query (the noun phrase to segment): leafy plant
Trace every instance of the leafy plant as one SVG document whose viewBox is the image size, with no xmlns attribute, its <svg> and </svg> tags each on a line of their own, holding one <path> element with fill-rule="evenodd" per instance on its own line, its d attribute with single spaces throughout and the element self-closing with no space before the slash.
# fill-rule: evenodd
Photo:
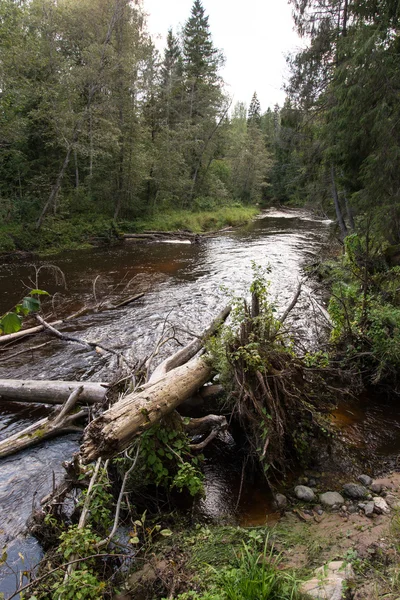
<svg viewBox="0 0 400 600">
<path fill-rule="evenodd" d="M 38 289 L 34 289 L 30 291 L 28 296 L 24 297 L 20 303 L 16 304 L 12 310 L 0 317 L 0 334 L 8 334 L 17 332 L 21 329 L 23 318 L 32 313 L 38 312 L 40 309 L 40 302 L 39 298 L 44 295 L 49 296 L 48 292 Z"/>
<path fill-rule="evenodd" d="M 169 424 L 165 421 L 155 425 L 142 434 L 140 452 L 143 481 L 148 484 L 153 483 L 160 485 L 168 489 L 176 488 L 180 491 L 186 488 L 193 497 L 201 492 L 203 488 L 202 481 L 203 477 L 199 468 L 203 455 L 191 456 L 188 437 L 175 422 Z"/>
</svg>

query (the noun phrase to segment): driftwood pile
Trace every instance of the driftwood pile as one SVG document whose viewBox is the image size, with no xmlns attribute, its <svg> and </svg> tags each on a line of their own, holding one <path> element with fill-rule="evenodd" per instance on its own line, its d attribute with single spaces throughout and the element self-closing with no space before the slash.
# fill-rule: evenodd
<svg viewBox="0 0 400 600">
<path fill-rule="evenodd" d="M 81 461 L 87 463 L 99 458 L 109 458 L 119 453 L 129 446 L 137 435 L 171 412 L 178 406 L 197 392 L 211 377 L 212 369 L 201 356 L 194 358 L 202 349 L 205 339 L 214 333 L 229 314 L 230 307 L 226 307 L 200 336 L 161 363 L 154 371 L 148 381 L 137 390 L 125 396 L 87 425 L 85 429 L 76 426 L 76 422 L 88 416 L 88 404 L 104 405 L 109 385 L 103 383 L 47 381 L 0 380 L 0 399 L 7 400 L 62 405 L 53 414 L 6 439 L 0 443 L 0 458 L 27 448 L 47 438 L 70 431 L 79 431 L 84 432 L 83 444 L 81 448 Z M 193 435 L 199 432 L 208 433 L 211 440 L 221 428 L 226 426 L 226 418 L 210 415 L 209 418 L 195 419 L 193 424 L 186 425 Z M 65 340 L 86 344 L 80 340 L 63 335 L 41 319 L 44 325 L 50 333 Z M 83 407 L 77 412 L 71 412 L 78 402 Z M 201 449 L 205 445 L 201 442 L 192 448 Z"/>
</svg>

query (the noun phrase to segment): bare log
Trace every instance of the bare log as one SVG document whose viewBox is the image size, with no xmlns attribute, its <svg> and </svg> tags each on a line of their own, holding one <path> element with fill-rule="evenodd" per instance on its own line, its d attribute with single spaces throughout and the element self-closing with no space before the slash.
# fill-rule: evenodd
<svg viewBox="0 0 400 600">
<path fill-rule="evenodd" d="M 45 325 L 41 324 L 34 327 L 23 329 L 17 332 L 0 336 L 0 345 L 4 345 L 18 340 L 27 336 L 35 334 L 40 332 L 45 329 Z M 87 313 L 91 309 L 87 307 L 83 307 L 78 311 L 73 314 L 68 316 L 64 319 L 51 322 L 50 326 L 55 327 Z"/>
<path fill-rule="evenodd" d="M 44 330 L 44 325 L 39 325 L 34 327 L 23 329 L 17 332 L 0 336 L 0 345 L 6 344 L 10 342 L 16 341 L 24 337 L 38 333 Z M 63 323 L 62 319 L 54 322 L 50 324 L 54 327 Z"/>
<path fill-rule="evenodd" d="M 78 428 L 75 424 L 76 421 L 87 415 L 87 410 L 84 409 L 69 416 L 67 413 L 72 410 L 83 390 L 83 385 L 73 390 L 62 407 L 57 409 L 55 414 L 50 417 L 43 418 L 30 426 L 0 442 L 0 459 L 23 450 L 51 437 L 73 431 L 82 431 L 82 428 Z"/>
<path fill-rule="evenodd" d="M 91 382 L 63 381 L 33 380 L 0 379 L 0 398 L 15 401 L 30 403 L 63 404 L 68 398 L 72 392 L 78 388 L 82 387 L 83 389 L 79 397 L 79 403 L 85 403 L 92 404 L 103 401 L 108 390 L 108 384 Z"/>
<path fill-rule="evenodd" d="M 156 382 L 149 388 L 140 392 L 130 394 L 116 403 L 112 407 L 90 423 L 85 430 L 81 453 L 82 461 L 87 464 L 99 457 L 113 457 L 130 445 L 135 437 L 140 434 L 173 410 L 199 389 L 211 376 L 212 370 L 201 357 L 174 369 Z"/>
<path fill-rule="evenodd" d="M 165 374 L 173 369 L 186 363 L 200 351 L 204 344 L 205 339 L 216 332 L 221 323 L 225 321 L 231 310 L 231 306 L 228 305 L 221 311 L 206 330 L 199 337 L 195 339 L 186 346 L 164 361 L 159 365 L 157 367 L 152 374 L 146 387 L 153 384 L 161 379 Z"/>
</svg>

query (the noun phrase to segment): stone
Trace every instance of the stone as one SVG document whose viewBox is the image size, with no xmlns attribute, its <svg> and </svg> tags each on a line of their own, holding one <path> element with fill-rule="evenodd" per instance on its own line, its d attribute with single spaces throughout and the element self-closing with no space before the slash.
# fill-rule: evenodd
<svg viewBox="0 0 400 600">
<path fill-rule="evenodd" d="M 349 505 L 348 508 L 348 513 L 351 514 L 355 514 L 357 511 L 357 507 L 353 505 Z"/>
<path fill-rule="evenodd" d="M 374 482 L 370 485 L 370 489 L 373 493 L 377 494 L 380 494 L 382 490 L 382 485 L 379 483 Z"/>
<path fill-rule="evenodd" d="M 385 498 L 386 501 L 389 506 L 393 506 L 395 505 L 397 501 L 397 497 L 392 494 L 387 494 L 387 495 Z"/>
<path fill-rule="evenodd" d="M 365 515 L 368 517 L 372 517 L 373 513 L 374 513 L 375 505 L 373 501 L 369 501 L 371 502 L 366 503 L 364 509 Z"/>
<path fill-rule="evenodd" d="M 309 483 L 308 481 L 310 487 L 312 488 L 316 487 L 317 483 L 316 485 L 316 480 L 311 478 L 310 480 L 309 478 Z"/>
<path fill-rule="evenodd" d="M 343 491 L 345 495 L 351 498 L 356 499 L 362 499 L 366 498 L 368 494 L 368 490 L 363 486 L 358 484 L 352 483 L 348 483 L 343 486 Z"/>
<path fill-rule="evenodd" d="M 391 490 L 395 490 L 396 486 L 394 484 L 390 479 L 386 477 L 387 478 L 383 478 L 375 480 L 374 479 L 374 483 L 379 484 L 383 487 L 384 487 Z"/>
<path fill-rule="evenodd" d="M 294 492 L 296 497 L 300 500 L 302 500 L 306 502 L 310 502 L 314 500 L 315 499 L 315 495 L 312 489 L 306 486 L 302 485 L 299 485 L 295 487 Z"/>
<path fill-rule="evenodd" d="M 315 577 L 304 583 L 300 587 L 300 592 L 308 595 L 316 600 L 342 600 L 344 594 L 347 587 L 347 581 L 354 579 L 354 573 L 352 567 L 343 561 L 335 561 L 319 568 L 314 571 Z"/>
<path fill-rule="evenodd" d="M 368 487 L 372 484 L 373 481 L 371 477 L 367 475 L 363 474 L 358 477 L 358 482 L 359 480 L 361 484 Z"/>
<path fill-rule="evenodd" d="M 388 514 L 390 511 L 389 507 L 385 499 L 378 496 L 379 497 L 374 497 L 373 500 L 375 511 L 378 514 Z"/>
<path fill-rule="evenodd" d="M 322 505 L 329 507 L 332 507 L 337 504 L 343 505 L 344 501 L 344 499 L 340 493 L 336 492 L 326 492 L 322 494 L 320 494 L 319 499 Z"/>
<path fill-rule="evenodd" d="M 286 508 L 288 503 L 288 501 L 285 495 L 278 493 L 277 493 L 274 498 L 276 507 L 278 510 L 282 510 Z"/>
</svg>

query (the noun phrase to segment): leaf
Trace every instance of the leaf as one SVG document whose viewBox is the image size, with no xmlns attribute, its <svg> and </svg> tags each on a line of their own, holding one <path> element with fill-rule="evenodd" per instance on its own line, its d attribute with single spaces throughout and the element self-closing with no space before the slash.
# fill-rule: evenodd
<svg viewBox="0 0 400 600">
<path fill-rule="evenodd" d="M 172 535 L 173 532 L 169 529 L 164 529 L 160 531 L 160 534 L 164 536 L 164 537 L 168 537 Z"/>
<path fill-rule="evenodd" d="M 34 289 L 29 292 L 29 293 L 31 296 L 34 295 L 45 295 L 49 296 L 50 295 L 47 291 L 39 289 Z"/>
<path fill-rule="evenodd" d="M 135 519 L 134 524 L 141 527 L 142 526 L 142 522 L 138 520 L 136 520 Z"/>
<path fill-rule="evenodd" d="M 34 298 L 27 296 L 28 297 L 24 297 L 22 303 L 22 307 L 32 312 L 38 311 L 40 308 L 40 302 L 35 298 Z"/>
<path fill-rule="evenodd" d="M 21 329 L 21 320 L 15 313 L 11 312 L 1 318 L 0 323 L 2 329 L 4 334 L 14 333 Z"/>
<path fill-rule="evenodd" d="M 138 544 L 139 542 L 139 538 L 137 536 L 133 536 L 135 537 L 130 538 L 129 542 L 132 544 Z"/>
</svg>

